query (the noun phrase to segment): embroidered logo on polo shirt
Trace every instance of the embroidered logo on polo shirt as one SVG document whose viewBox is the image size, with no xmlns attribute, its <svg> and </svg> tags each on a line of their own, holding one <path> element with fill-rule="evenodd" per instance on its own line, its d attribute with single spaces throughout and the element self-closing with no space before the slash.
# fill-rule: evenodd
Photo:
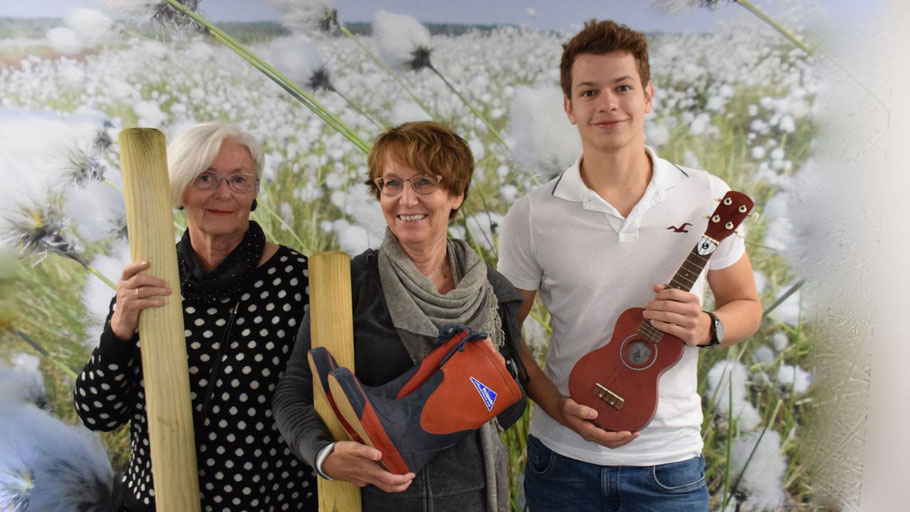
<svg viewBox="0 0 910 512">
<path fill-rule="evenodd" d="M 492 390 L 478 380 L 473 377 L 469 377 L 475 388 L 481 397 L 488 411 L 492 410 L 494 404 L 497 396 L 497 393 Z"/>
<path fill-rule="evenodd" d="M 678 227 L 674 226 L 669 226 L 665 229 L 670 230 L 671 230 L 676 233 L 688 233 L 688 226 L 691 226 L 692 224 L 688 222 L 684 223 Z"/>
</svg>

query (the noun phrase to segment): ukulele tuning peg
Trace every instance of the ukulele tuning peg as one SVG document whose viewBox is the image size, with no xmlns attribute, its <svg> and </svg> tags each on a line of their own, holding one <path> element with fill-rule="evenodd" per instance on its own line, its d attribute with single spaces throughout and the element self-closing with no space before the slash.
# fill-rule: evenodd
<svg viewBox="0 0 910 512">
<path fill-rule="evenodd" d="M 711 215 L 709 214 L 703 214 L 703 218 L 708 219 L 710 219 Z"/>
<path fill-rule="evenodd" d="M 739 231 L 735 231 L 734 233 L 738 238 L 743 239 L 745 238 L 745 236 L 743 232 Z"/>
<path fill-rule="evenodd" d="M 760 213 L 756 210 L 757 211 L 754 211 L 748 216 L 751 217 L 753 222 L 757 222 L 758 221 L 760 217 Z"/>
<path fill-rule="evenodd" d="M 722 198 L 718 197 L 714 197 L 714 201 L 719 203 L 720 202 Z"/>
</svg>

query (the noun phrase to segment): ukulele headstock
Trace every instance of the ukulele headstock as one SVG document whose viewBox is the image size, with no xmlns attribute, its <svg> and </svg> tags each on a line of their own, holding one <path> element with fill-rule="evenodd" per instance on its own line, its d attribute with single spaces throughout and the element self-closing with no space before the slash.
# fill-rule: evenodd
<svg viewBox="0 0 910 512">
<path fill-rule="evenodd" d="M 748 217 L 754 206 L 754 202 L 747 196 L 743 193 L 731 190 L 726 193 L 708 220 L 708 226 L 705 234 L 717 242 L 721 241 L 733 233 L 746 217 Z"/>
</svg>

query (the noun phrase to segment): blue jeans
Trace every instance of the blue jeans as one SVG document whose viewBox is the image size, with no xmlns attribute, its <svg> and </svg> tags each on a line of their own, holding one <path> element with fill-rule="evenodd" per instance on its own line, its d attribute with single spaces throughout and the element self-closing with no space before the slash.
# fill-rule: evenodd
<svg viewBox="0 0 910 512">
<path fill-rule="evenodd" d="M 704 476 L 704 458 L 700 456 L 684 461 L 652 466 L 601 466 L 580 461 L 557 454 L 548 448 L 537 437 L 529 436 L 527 444 L 527 459 L 524 484 L 525 495 L 530 512 L 564 512 L 568 511 L 601 512 L 647 511 L 704 512 L 709 509 L 709 497 Z"/>
</svg>

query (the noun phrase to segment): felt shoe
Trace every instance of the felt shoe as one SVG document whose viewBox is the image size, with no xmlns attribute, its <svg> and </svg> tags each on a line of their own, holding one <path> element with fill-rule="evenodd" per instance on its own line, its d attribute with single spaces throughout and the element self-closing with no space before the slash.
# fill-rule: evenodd
<svg viewBox="0 0 910 512">
<path fill-rule="evenodd" d="M 387 384 L 377 387 L 363 386 L 347 368 L 338 368 L 328 372 L 328 388 L 346 425 L 367 444 L 383 452 L 381 461 L 391 473 L 417 472 L 439 452 L 453 446 L 468 434 L 521 400 L 523 396 L 518 384 L 502 362 L 499 355 L 485 343 L 477 343 L 487 335 L 483 333 L 472 334 L 467 328 L 453 328 L 441 333 L 441 339 L 449 339 L 412 369 Z"/>
</svg>

